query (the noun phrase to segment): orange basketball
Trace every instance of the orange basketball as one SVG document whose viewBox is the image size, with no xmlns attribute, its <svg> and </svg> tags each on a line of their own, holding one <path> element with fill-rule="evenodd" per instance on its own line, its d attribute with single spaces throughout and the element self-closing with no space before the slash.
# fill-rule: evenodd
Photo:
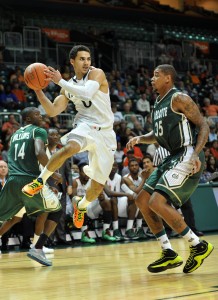
<svg viewBox="0 0 218 300">
<path fill-rule="evenodd" d="M 48 67 L 47 66 L 41 63 L 37 63 L 39 62 L 31 64 L 25 69 L 24 76 L 24 78 L 26 85 L 30 88 L 34 90 L 38 90 L 43 89 L 48 86 L 49 82 L 49 81 L 44 80 L 46 79 L 46 75 L 44 73 L 44 69 Z"/>
</svg>

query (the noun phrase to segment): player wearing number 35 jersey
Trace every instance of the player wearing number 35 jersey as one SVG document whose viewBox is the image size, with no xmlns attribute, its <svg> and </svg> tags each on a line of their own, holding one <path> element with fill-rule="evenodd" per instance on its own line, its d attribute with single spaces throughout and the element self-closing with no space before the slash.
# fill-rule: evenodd
<svg viewBox="0 0 218 300">
<path fill-rule="evenodd" d="M 202 150 L 208 138 L 209 130 L 208 125 L 202 116 L 197 106 L 189 96 L 180 92 L 175 88 L 174 84 L 176 77 L 176 72 L 173 66 L 165 64 L 155 68 L 151 83 L 154 90 L 159 93 L 154 106 L 152 118 L 153 126 L 153 130 L 146 135 L 132 138 L 127 145 L 128 150 L 138 143 L 146 143 L 148 144 L 158 142 L 160 146 L 166 148 L 170 153 L 152 173 L 145 183 L 143 189 L 137 196 L 135 201 L 143 215 L 149 227 L 160 243 L 162 250 L 161 258 L 151 263 L 148 267 L 148 271 L 155 273 L 180 266 L 183 262 L 182 258 L 173 250 L 163 225 L 162 219 L 175 231 L 182 236 L 188 241 L 190 248 L 190 255 L 183 269 L 183 273 L 190 273 L 196 270 L 210 254 L 213 249 L 213 245 L 205 241 L 200 241 L 198 237 L 192 231 L 187 225 L 177 210 L 168 204 L 168 200 L 177 208 L 181 206 L 186 202 L 197 187 L 204 165 L 204 154 Z"/>
</svg>

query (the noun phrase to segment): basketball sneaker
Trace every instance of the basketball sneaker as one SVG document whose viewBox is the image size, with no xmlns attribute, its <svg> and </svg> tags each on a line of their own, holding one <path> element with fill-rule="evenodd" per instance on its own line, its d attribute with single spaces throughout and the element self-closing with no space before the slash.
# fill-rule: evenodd
<svg viewBox="0 0 218 300">
<path fill-rule="evenodd" d="M 116 241 L 123 241 L 124 239 L 124 235 L 123 237 L 122 233 L 120 229 L 115 229 L 113 235 L 116 239 Z"/>
<path fill-rule="evenodd" d="M 147 239 L 147 237 L 144 232 L 144 229 L 141 227 L 136 230 L 136 234 L 139 239 Z"/>
<path fill-rule="evenodd" d="M 96 240 L 95 239 L 90 237 L 88 231 L 86 230 L 85 229 L 82 233 L 81 242 L 86 243 L 91 243 L 92 244 L 96 242 Z"/>
<path fill-rule="evenodd" d="M 85 214 L 87 212 L 86 208 L 82 209 L 79 209 L 78 206 L 79 201 L 81 201 L 82 197 L 76 196 L 74 196 L 72 200 L 74 210 L 73 217 L 73 222 L 75 227 L 77 228 L 81 228 L 83 226 Z"/>
<path fill-rule="evenodd" d="M 111 234 L 109 228 L 107 228 L 107 229 L 102 231 L 102 239 L 108 241 L 113 242 L 117 241 L 115 237 L 111 236 Z"/>
<path fill-rule="evenodd" d="M 34 247 L 32 248 L 28 251 L 27 256 L 32 259 L 43 265 L 48 266 L 52 266 L 52 262 L 46 258 L 45 254 L 42 249 L 37 249 Z"/>
<path fill-rule="evenodd" d="M 33 182 L 30 183 L 26 185 L 22 188 L 22 192 L 27 196 L 29 197 L 33 197 L 35 194 L 39 193 L 39 192 L 43 187 L 43 182 L 41 178 L 36 178 L 38 179 L 34 179 Z"/>
<path fill-rule="evenodd" d="M 135 229 L 129 229 L 127 230 L 126 230 L 124 238 L 126 240 L 135 240 L 139 239 L 139 238 L 134 230 Z"/>
<path fill-rule="evenodd" d="M 163 250 L 162 250 L 160 259 L 159 259 L 152 263 L 147 267 L 148 271 L 152 273 L 156 273 L 160 272 L 180 266 L 183 262 L 182 258 L 174 251 L 171 249 L 165 249 Z"/>
<path fill-rule="evenodd" d="M 190 273 L 194 271 L 198 268 L 200 267 L 204 260 L 204 259 L 208 257 L 212 251 L 213 251 L 214 247 L 211 243 L 205 242 L 207 241 L 202 240 L 200 243 L 195 246 L 190 246 L 190 254 L 184 267 L 183 272 L 186 273 Z"/>
<path fill-rule="evenodd" d="M 54 253 L 54 249 L 52 248 L 50 248 L 43 246 L 42 251 L 43 249 L 44 254 L 53 254 Z M 36 245 L 32 244 L 30 245 L 30 249 L 34 248 L 35 246 Z"/>
</svg>

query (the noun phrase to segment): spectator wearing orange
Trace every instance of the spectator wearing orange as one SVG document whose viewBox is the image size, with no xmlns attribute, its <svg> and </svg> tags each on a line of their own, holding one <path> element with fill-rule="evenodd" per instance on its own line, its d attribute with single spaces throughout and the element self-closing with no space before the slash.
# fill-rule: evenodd
<svg viewBox="0 0 218 300">
<path fill-rule="evenodd" d="M 203 108 L 202 108 L 204 112 L 205 110 L 206 115 L 210 117 L 211 116 L 217 116 L 218 114 L 218 105 L 212 104 L 211 105 L 210 99 L 205 97 L 203 102 L 204 104 Z"/>
<path fill-rule="evenodd" d="M 24 91 L 20 86 L 18 82 L 14 82 L 12 92 L 14 93 L 18 100 L 22 108 L 23 108 L 27 105 L 25 105 L 27 100 L 26 101 L 26 96 Z"/>
<path fill-rule="evenodd" d="M 10 139 L 11 135 L 15 132 L 20 128 L 20 124 L 16 121 L 14 114 L 10 114 L 9 117 L 8 121 L 3 123 L 2 128 L 2 132 L 5 138 L 6 143 L 9 139 Z"/>
<path fill-rule="evenodd" d="M 193 72 L 190 74 L 192 82 L 194 85 L 199 85 L 201 83 L 199 78 L 198 75 Z"/>
<path fill-rule="evenodd" d="M 140 147 L 135 145 L 132 150 L 127 151 L 127 150 L 126 146 L 123 150 L 125 156 L 126 156 L 123 160 L 123 167 L 124 167 L 128 166 L 129 160 L 129 159 L 134 157 L 134 159 L 135 157 L 140 164 L 141 160 L 142 162 L 143 154 L 140 148 Z M 129 140 L 135 136 L 133 135 L 129 135 L 128 137 L 128 141 Z"/>
</svg>

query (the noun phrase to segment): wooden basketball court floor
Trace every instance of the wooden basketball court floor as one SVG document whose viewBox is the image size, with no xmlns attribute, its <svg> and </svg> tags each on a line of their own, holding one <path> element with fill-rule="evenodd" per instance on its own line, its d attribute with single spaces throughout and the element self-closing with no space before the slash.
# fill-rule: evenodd
<svg viewBox="0 0 218 300">
<path fill-rule="evenodd" d="M 218 300 L 218 258 L 217 254 L 218 244 L 218 235 L 212 234 L 203 237 L 214 245 L 215 249 L 199 269 L 192 273 L 187 275 L 182 272 L 183 266 L 160 273 L 152 274 L 147 271 L 147 265 L 158 258 L 160 253 L 160 249 L 158 243 L 154 240 L 117 243 L 113 244 L 72 247 L 61 249 L 55 249 L 54 255 L 47 256 L 53 260 L 53 267 L 45 267 L 31 260 L 26 256 L 26 252 L 19 252 L 13 251 L 0 255 L 0 299 L 9 300 L 39 300 L 59 300 L 63 299 L 84 300 L 139 300 L 143 299 L 150 300 L 183 299 L 191 300 L 196 299 Z M 175 250 L 183 257 L 185 262 L 189 254 L 188 243 L 181 238 L 173 238 L 171 242 Z"/>
</svg>

